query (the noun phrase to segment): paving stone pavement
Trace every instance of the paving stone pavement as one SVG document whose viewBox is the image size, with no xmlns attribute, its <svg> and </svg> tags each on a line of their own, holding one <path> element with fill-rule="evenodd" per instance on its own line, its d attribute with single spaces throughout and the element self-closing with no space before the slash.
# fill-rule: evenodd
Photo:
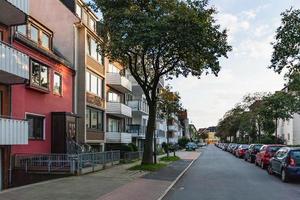
<svg viewBox="0 0 300 200">
<path fill-rule="evenodd" d="M 173 171 L 173 178 L 168 180 L 169 179 L 160 180 L 155 178 L 142 178 L 147 176 L 147 172 L 141 171 L 131 171 L 127 169 L 134 165 L 138 164 L 138 162 L 135 163 L 118 165 L 96 173 L 93 173 L 81 176 L 75 176 L 53 180 L 7 190 L 0 193 L 0 200 L 80 200 L 92 200 L 101 199 L 110 200 L 114 199 L 147 200 L 154 200 L 158 198 L 165 189 L 167 189 L 178 172 L 178 170 Z M 178 152 L 175 154 L 191 163 L 191 160 L 195 159 L 199 156 L 199 152 Z M 181 160 L 180 165 L 184 166 Z M 173 164 L 168 167 L 172 168 Z"/>
</svg>

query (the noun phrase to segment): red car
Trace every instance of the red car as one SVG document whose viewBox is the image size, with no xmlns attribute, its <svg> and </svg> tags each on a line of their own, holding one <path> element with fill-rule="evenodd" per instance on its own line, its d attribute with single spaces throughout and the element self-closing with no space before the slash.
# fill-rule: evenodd
<svg viewBox="0 0 300 200">
<path fill-rule="evenodd" d="M 245 144 L 241 145 L 240 145 L 236 151 L 235 154 L 238 158 L 242 158 L 246 155 L 245 154 L 249 147 L 249 145 Z"/>
<path fill-rule="evenodd" d="M 285 147 L 285 145 L 273 144 L 269 144 L 271 145 L 263 145 L 260 150 L 256 155 L 255 164 L 256 166 L 260 166 L 263 170 L 264 169 L 269 165 L 270 160 L 274 155 L 281 147 Z"/>
</svg>

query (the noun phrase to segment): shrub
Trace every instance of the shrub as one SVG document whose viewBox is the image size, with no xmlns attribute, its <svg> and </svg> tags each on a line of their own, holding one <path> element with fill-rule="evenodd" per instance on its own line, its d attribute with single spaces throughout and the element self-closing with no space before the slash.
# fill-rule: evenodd
<svg viewBox="0 0 300 200">
<path fill-rule="evenodd" d="M 189 138 L 183 137 L 179 139 L 178 138 L 178 143 L 181 148 L 185 148 L 186 144 L 191 140 L 187 139 Z"/>
</svg>

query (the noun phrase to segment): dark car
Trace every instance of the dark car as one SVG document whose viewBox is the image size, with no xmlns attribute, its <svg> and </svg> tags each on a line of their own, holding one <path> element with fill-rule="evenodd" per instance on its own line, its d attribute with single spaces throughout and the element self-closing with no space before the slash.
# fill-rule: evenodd
<svg viewBox="0 0 300 200">
<path fill-rule="evenodd" d="M 235 144 L 235 145 L 232 149 L 231 153 L 234 155 L 236 155 L 236 152 L 238 148 L 240 145 L 241 144 Z"/>
<path fill-rule="evenodd" d="M 255 159 L 256 159 L 256 155 L 260 150 L 260 148 L 264 145 L 260 144 L 251 144 L 245 154 L 244 159 L 249 162 L 254 163 Z"/>
<path fill-rule="evenodd" d="M 273 158 L 270 159 L 270 163 L 268 169 L 268 173 L 271 174 L 275 173 L 281 176 L 281 180 L 284 182 L 288 182 L 290 179 L 295 178 L 300 178 L 300 148 L 283 147 L 277 151 Z"/>
<path fill-rule="evenodd" d="M 284 145 L 274 144 L 270 145 L 263 145 L 260 150 L 256 155 L 255 164 L 263 169 L 264 169 L 269 165 L 269 161 L 280 148 L 285 147 Z"/>
<path fill-rule="evenodd" d="M 248 150 L 249 146 L 248 144 L 243 144 L 241 145 L 237 148 L 236 153 L 235 155 L 239 158 L 243 158 L 244 157 L 247 150 Z"/>
</svg>

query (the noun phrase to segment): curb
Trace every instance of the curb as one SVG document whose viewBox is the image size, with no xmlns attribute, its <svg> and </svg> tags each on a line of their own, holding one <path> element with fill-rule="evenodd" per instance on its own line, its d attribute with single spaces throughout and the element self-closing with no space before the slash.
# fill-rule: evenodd
<svg viewBox="0 0 300 200">
<path fill-rule="evenodd" d="M 157 200 L 162 200 L 167 194 L 171 189 L 179 180 L 187 171 L 197 159 L 198 159 L 201 154 L 201 152 L 198 157 L 196 159 L 192 160 L 192 161 L 180 174 L 171 184 L 164 192 Z"/>
</svg>

